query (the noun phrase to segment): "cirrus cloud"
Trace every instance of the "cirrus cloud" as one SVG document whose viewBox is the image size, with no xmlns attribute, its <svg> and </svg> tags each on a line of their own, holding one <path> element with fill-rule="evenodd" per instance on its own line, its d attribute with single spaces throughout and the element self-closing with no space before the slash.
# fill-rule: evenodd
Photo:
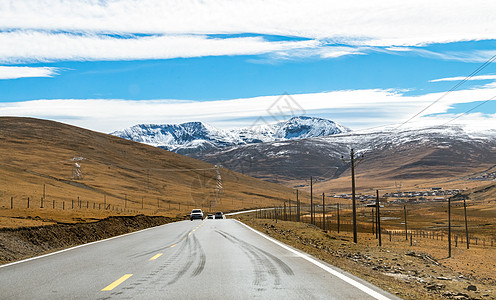
<svg viewBox="0 0 496 300">
<path fill-rule="evenodd" d="M 50 67 L 28 67 L 6 66 L 0 66 L 0 79 L 16 79 L 21 78 L 44 77 L 53 77 L 54 75 L 58 75 L 58 68 Z"/>
</svg>

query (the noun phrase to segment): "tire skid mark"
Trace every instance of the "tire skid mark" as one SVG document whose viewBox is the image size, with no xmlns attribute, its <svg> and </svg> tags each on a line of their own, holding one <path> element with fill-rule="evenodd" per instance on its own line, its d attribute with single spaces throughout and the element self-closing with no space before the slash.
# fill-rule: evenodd
<svg viewBox="0 0 496 300">
<path fill-rule="evenodd" d="M 240 240 L 237 238 L 231 235 L 232 238 L 238 241 L 246 244 L 256 249 L 264 254 L 276 262 L 281 268 L 284 272 L 284 273 L 288 275 L 293 276 L 294 274 L 293 270 L 285 263 L 280 259 L 274 255 L 266 251 L 255 246 Z"/>
<path fill-rule="evenodd" d="M 239 245 L 241 250 L 248 256 L 254 267 L 255 278 L 254 281 L 254 285 L 261 285 L 262 282 L 266 281 L 265 277 L 265 273 L 271 274 L 274 278 L 274 285 L 277 286 L 281 284 L 281 278 L 279 274 L 278 268 L 276 266 L 277 265 L 286 275 L 293 276 L 294 274 L 293 270 L 285 263 L 280 259 L 273 255 L 251 244 L 241 240 L 230 234 L 223 231 L 217 231 L 216 232 L 233 243 Z M 273 262 L 277 263 L 274 266 Z"/>
<path fill-rule="evenodd" d="M 148 256 L 157 252 L 159 252 L 167 249 L 179 242 L 169 242 L 169 244 L 163 247 L 158 248 L 153 250 L 129 256 L 129 257 L 133 258 L 137 258 L 145 256 Z M 188 229 L 179 234 L 173 239 L 171 240 L 175 241 L 179 241 L 181 240 L 181 236 L 187 236 L 187 232 L 191 231 Z"/>
<path fill-rule="evenodd" d="M 202 246 L 201 245 L 195 235 L 193 235 L 193 238 L 195 242 L 195 249 L 198 249 L 199 253 L 199 261 L 197 266 L 194 271 L 193 270 L 192 277 L 194 277 L 200 275 L 204 269 L 206 261 L 206 256 Z"/>
<path fill-rule="evenodd" d="M 161 262 L 158 266 L 148 273 L 140 278 L 139 283 L 139 294 L 144 293 L 151 288 L 163 287 L 167 285 L 166 283 L 168 275 L 174 273 L 179 259 L 186 246 L 186 243 L 180 243 L 179 247 L 171 248 L 175 250 L 168 252 L 171 254 L 165 257 L 167 258 Z M 187 239 L 187 233 L 183 235 L 183 239 Z"/>
<path fill-rule="evenodd" d="M 164 256 L 165 260 L 162 260 L 160 264 L 147 274 L 139 279 L 135 287 L 141 284 L 139 291 L 144 292 L 149 289 L 157 289 L 165 292 L 169 286 L 174 284 L 189 272 L 196 261 L 197 263 L 191 274 L 191 277 L 200 275 L 204 269 L 206 261 L 206 256 L 203 248 L 194 234 L 189 235 L 190 229 L 182 234 L 181 240 L 181 243 L 177 243 L 178 247 L 170 248 L 172 249 L 167 256 Z"/>
<path fill-rule="evenodd" d="M 166 285 L 171 285 L 178 281 L 189 269 L 193 263 L 193 259 L 192 258 L 196 253 L 196 252 L 192 247 L 192 239 L 188 236 L 185 241 L 184 246 L 187 250 L 186 255 L 187 253 L 186 262 L 187 263 L 182 264 L 179 269 L 172 278 L 172 279 L 168 281 Z M 183 251 L 181 251 L 182 255 Z"/>
<path fill-rule="evenodd" d="M 263 267 L 259 260 L 257 260 L 257 257 L 253 255 L 253 252 L 249 252 L 247 248 L 240 245 L 239 241 L 235 240 L 230 236 L 228 236 L 226 232 L 216 230 L 216 232 L 234 244 L 240 246 L 239 248 L 249 259 L 251 264 L 254 268 L 253 273 L 254 271 L 254 276 L 253 285 L 258 286 L 259 286 L 266 281 L 265 274 Z M 262 290 L 264 289 L 260 289 L 258 290 Z"/>
</svg>

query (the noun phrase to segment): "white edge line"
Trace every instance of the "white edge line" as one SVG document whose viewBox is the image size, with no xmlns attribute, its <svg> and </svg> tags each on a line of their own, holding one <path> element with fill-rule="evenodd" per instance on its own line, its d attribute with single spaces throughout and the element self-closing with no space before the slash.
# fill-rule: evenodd
<svg viewBox="0 0 496 300">
<path fill-rule="evenodd" d="M 265 208 L 263 209 L 255 209 L 242 211 L 230 213 L 227 213 L 224 215 L 229 216 L 240 214 L 254 212 L 262 210 L 274 210 L 274 208 Z"/>
<path fill-rule="evenodd" d="M 310 262 L 331 274 L 352 285 L 373 297 L 377 299 L 384 300 L 388 300 L 391 299 L 379 293 L 357 281 L 331 268 L 312 258 L 311 257 L 293 249 L 282 243 L 262 233 L 239 221 L 234 220 L 256 233 L 270 241 L 287 250 L 306 260 Z"/>
<path fill-rule="evenodd" d="M 11 266 L 17 264 L 22 263 L 41 258 L 61 253 L 79 248 L 90 245 L 98 243 L 107 241 L 118 238 L 145 231 L 163 226 L 165 226 L 176 222 L 172 222 L 170 223 L 169 223 L 144 229 L 112 237 L 105 239 L 87 243 L 68 248 L 38 256 L 33 257 L 13 262 L 6 264 L 0 265 L 0 268 Z"/>
</svg>

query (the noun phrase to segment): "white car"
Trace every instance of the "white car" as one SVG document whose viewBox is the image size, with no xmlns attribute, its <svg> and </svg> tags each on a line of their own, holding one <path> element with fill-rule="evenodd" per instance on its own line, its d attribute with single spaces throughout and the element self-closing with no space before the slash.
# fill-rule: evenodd
<svg viewBox="0 0 496 300">
<path fill-rule="evenodd" d="M 191 212 L 190 216 L 190 220 L 193 221 L 193 219 L 199 219 L 203 220 L 204 218 L 203 213 L 201 209 L 193 209 Z"/>
</svg>

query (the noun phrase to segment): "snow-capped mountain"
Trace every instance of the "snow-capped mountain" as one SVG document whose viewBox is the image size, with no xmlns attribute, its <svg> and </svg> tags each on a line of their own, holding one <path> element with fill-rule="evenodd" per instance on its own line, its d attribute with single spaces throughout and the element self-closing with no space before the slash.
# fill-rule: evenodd
<svg viewBox="0 0 496 300">
<path fill-rule="evenodd" d="M 326 136 L 347 132 L 351 131 L 342 125 L 326 119 L 312 117 L 300 116 L 298 117 L 293 117 L 287 121 L 264 125 L 255 126 L 231 131 L 237 135 L 248 144 L 254 143 L 278 141 Z"/>
<path fill-rule="evenodd" d="M 204 124 L 200 122 L 192 122 L 175 125 L 167 124 L 162 125 L 150 124 L 144 124 L 136 125 L 120 131 L 113 132 L 112 135 L 162 148 L 167 150 L 185 154 L 202 151 L 208 151 L 232 146 L 259 143 L 326 136 L 351 131 L 345 127 L 332 121 L 320 118 L 308 117 L 301 116 L 299 117 L 294 117 L 287 121 L 271 124 L 265 124 L 242 129 L 226 130 L 218 129 L 212 126 Z"/>
<path fill-rule="evenodd" d="M 198 122 L 190 122 L 179 124 L 165 124 L 161 125 L 153 124 L 142 124 L 133 126 L 129 128 L 111 133 L 113 135 L 121 137 L 130 140 L 162 148 L 171 151 L 185 153 L 201 150 L 205 150 L 230 146 L 241 144 L 245 144 L 244 141 L 237 136 L 227 131 L 223 130 Z"/>
</svg>

